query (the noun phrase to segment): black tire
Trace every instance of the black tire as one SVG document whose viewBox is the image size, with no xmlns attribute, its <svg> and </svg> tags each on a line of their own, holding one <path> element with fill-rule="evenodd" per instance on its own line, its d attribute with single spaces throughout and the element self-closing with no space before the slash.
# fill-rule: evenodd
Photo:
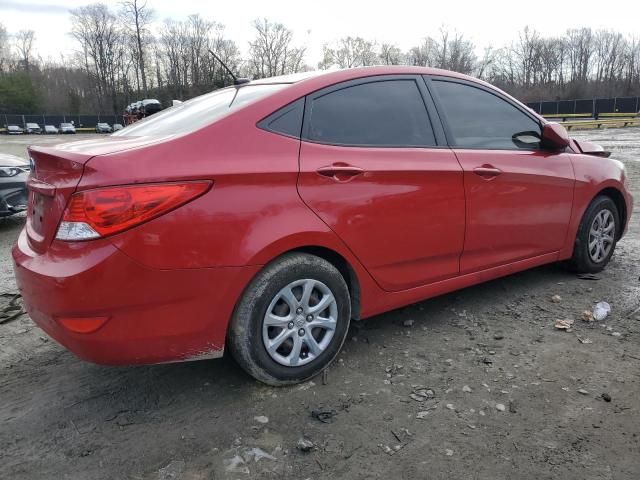
<svg viewBox="0 0 640 480">
<path fill-rule="evenodd" d="M 573 255 L 569 263 L 569 267 L 574 271 L 578 273 L 596 273 L 602 271 L 609 262 L 614 252 L 620 229 L 620 219 L 618 210 L 613 200 L 609 197 L 602 195 L 595 198 L 588 207 L 585 212 L 579 226 L 575 241 Z M 594 261 L 589 252 L 589 232 L 596 216 L 604 210 L 608 210 L 612 214 L 615 224 L 613 230 L 613 243 L 608 254 L 599 261 Z"/>
<path fill-rule="evenodd" d="M 227 345 L 236 362 L 250 375 L 261 382 L 274 386 L 281 386 L 302 382 L 313 377 L 322 371 L 335 359 L 343 344 L 349 327 L 351 312 L 351 305 L 349 291 L 345 280 L 337 269 L 330 263 L 320 257 L 303 253 L 290 253 L 282 256 L 266 266 L 249 284 L 235 309 L 227 334 Z M 336 326 L 333 335 L 325 349 L 316 358 L 301 366 L 286 366 L 279 363 L 269 354 L 263 340 L 263 323 L 268 307 L 281 290 L 293 282 L 304 279 L 312 279 L 321 282 L 330 289 L 337 307 Z"/>
</svg>

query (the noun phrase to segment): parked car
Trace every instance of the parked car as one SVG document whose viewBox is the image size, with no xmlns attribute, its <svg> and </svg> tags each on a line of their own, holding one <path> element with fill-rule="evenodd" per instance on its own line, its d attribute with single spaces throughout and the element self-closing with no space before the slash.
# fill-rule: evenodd
<svg viewBox="0 0 640 480">
<path fill-rule="evenodd" d="M 123 129 L 123 125 L 118 123 L 114 123 L 116 124 L 113 124 L 113 132 L 118 131 Z"/>
<path fill-rule="evenodd" d="M 19 135 L 24 133 L 23 129 L 19 126 L 15 125 L 8 125 L 6 129 L 6 133 L 10 135 Z"/>
<path fill-rule="evenodd" d="M 41 134 L 42 130 L 40 126 L 36 123 L 25 123 L 24 133 L 29 134 Z"/>
<path fill-rule="evenodd" d="M 29 171 L 29 164 L 22 158 L 7 154 L 0 153 L 0 217 L 4 217 L 13 215 L 26 209 L 27 201 L 27 195 L 26 182 Z"/>
<path fill-rule="evenodd" d="M 66 134 L 75 134 L 76 130 L 74 125 L 70 123 L 61 123 L 58 128 L 59 132 L 59 133 Z"/>
<path fill-rule="evenodd" d="M 95 129 L 96 133 L 112 133 L 112 128 L 109 124 L 105 123 L 97 123 Z"/>
<path fill-rule="evenodd" d="M 595 144 L 571 139 L 562 125 L 550 123 L 507 94 L 479 80 L 453 72 L 419 67 L 390 66 L 365 68 L 265 79 L 214 91 L 158 113 L 103 140 L 56 146 L 31 146 L 28 152 L 35 162 L 27 224 L 12 251 L 17 282 L 31 318 L 46 332 L 84 359 L 106 364 L 157 363 L 219 357 L 226 347 L 247 373 L 270 385 L 294 384 L 320 373 L 338 354 L 352 319 L 362 319 L 424 299 L 547 263 L 566 261 L 578 272 L 598 272 L 606 266 L 629 223 L 632 207 L 624 166 Z"/>
<path fill-rule="evenodd" d="M 141 101 L 141 111 L 144 117 L 152 115 L 162 110 L 162 106 L 160 102 L 156 99 L 145 99 Z"/>
<path fill-rule="evenodd" d="M 51 125 L 44 125 L 44 133 L 47 134 L 57 134 L 59 131 L 55 126 Z"/>
</svg>

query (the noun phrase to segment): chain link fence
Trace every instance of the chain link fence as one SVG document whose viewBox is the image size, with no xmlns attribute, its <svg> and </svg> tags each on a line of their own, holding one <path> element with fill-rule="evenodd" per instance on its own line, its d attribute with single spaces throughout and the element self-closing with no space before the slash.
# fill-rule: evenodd
<svg viewBox="0 0 640 480">
<path fill-rule="evenodd" d="M 547 116 L 589 116 L 597 119 L 600 114 L 625 114 L 634 115 L 640 113 L 640 97 L 614 97 L 612 98 L 603 98 L 532 102 L 526 104 L 538 113 Z"/>
</svg>

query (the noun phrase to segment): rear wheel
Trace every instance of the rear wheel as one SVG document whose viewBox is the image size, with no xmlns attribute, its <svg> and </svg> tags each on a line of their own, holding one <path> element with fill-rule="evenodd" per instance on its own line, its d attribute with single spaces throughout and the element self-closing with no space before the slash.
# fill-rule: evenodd
<svg viewBox="0 0 640 480">
<path fill-rule="evenodd" d="M 248 286 L 234 313 L 229 330 L 227 343 L 234 358 L 242 368 L 259 381 L 272 385 L 283 385 L 297 383 L 315 376 L 330 364 L 340 350 L 348 330 L 350 319 L 350 298 L 348 288 L 342 275 L 332 264 L 317 256 L 300 253 L 285 254 L 264 268 Z"/>
<path fill-rule="evenodd" d="M 569 265 L 576 271 L 582 273 L 595 273 L 603 270 L 610 260 L 614 252 L 618 236 L 618 230 L 620 225 L 618 209 L 612 199 L 606 196 L 599 196 L 594 199 L 585 212 L 579 227 L 576 238 L 573 255 Z"/>
</svg>

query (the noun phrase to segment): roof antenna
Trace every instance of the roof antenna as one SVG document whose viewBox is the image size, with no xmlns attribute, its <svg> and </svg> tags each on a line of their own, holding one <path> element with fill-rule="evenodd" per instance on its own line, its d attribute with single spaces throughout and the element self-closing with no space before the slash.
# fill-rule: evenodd
<svg viewBox="0 0 640 480">
<path fill-rule="evenodd" d="M 228 73 L 232 77 L 234 86 L 242 85 L 250 82 L 250 79 L 246 78 L 238 78 L 226 64 L 209 48 L 209 53 L 215 58 Z"/>
</svg>

